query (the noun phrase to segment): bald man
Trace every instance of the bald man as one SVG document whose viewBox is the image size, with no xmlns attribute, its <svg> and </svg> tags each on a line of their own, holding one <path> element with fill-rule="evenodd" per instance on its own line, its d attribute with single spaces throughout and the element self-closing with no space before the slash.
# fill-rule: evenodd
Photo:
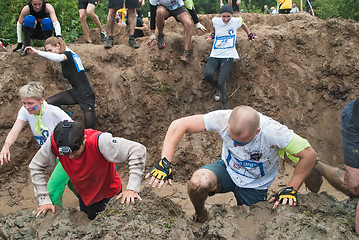
<svg viewBox="0 0 359 240">
<path fill-rule="evenodd" d="M 217 162 L 206 165 L 195 171 L 188 184 L 188 193 L 195 210 L 194 221 L 203 222 L 207 220 L 208 216 L 205 206 L 205 202 L 208 197 L 218 193 L 234 192 L 238 205 L 251 205 L 261 201 L 266 201 L 268 189 L 277 175 L 281 159 L 285 154 L 297 164 L 294 172 L 286 187 L 278 192 L 269 199 L 270 202 L 275 202 L 273 208 L 275 208 L 280 204 L 293 206 L 297 204 L 297 192 L 300 187 L 313 168 L 317 155 L 307 140 L 297 135 L 285 126 L 247 106 L 239 106 L 232 110 L 223 110 L 215 111 L 202 115 L 195 115 L 178 119 L 172 122 L 167 132 L 163 145 L 161 160 L 151 169 L 146 178 L 151 177 L 149 184 L 153 187 L 162 188 L 166 180 L 171 186 L 173 181 L 171 165 L 175 149 L 185 133 L 197 133 L 207 131 L 216 131 L 221 137 L 223 142 L 221 159 Z"/>
</svg>

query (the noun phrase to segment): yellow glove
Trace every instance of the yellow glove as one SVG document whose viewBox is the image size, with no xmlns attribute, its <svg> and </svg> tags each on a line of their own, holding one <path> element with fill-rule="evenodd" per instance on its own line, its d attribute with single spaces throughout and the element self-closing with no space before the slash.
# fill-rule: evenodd
<svg viewBox="0 0 359 240">
<path fill-rule="evenodd" d="M 166 157 L 164 157 L 157 163 L 156 163 L 154 167 L 151 168 L 150 173 L 152 175 L 158 179 L 162 180 L 173 179 L 171 167 L 171 163 L 168 161 Z"/>
<path fill-rule="evenodd" d="M 274 197 L 276 201 L 282 202 L 284 198 L 293 199 L 294 202 L 297 202 L 297 191 L 292 187 L 288 187 L 278 191 L 275 195 L 271 196 Z"/>
</svg>

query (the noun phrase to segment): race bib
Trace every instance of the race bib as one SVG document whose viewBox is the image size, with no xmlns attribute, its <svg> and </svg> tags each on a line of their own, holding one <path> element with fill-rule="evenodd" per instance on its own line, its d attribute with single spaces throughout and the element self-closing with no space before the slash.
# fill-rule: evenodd
<svg viewBox="0 0 359 240">
<path fill-rule="evenodd" d="M 167 9 L 172 11 L 182 6 L 178 3 L 173 4 L 165 7 L 167 8 Z"/>
<path fill-rule="evenodd" d="M 231 35 L 227 36 L 216 36 L 215 38 L 214 49 L 222 49 L 233 48 L 235 45 L 235 35 Z"/>
<path fill-rule="evenodd" d="M 72 56 L 76 67 L 78 72 L 84 71 L 84 68 L 80 58 L 78 54 L 72 53 Z"/>
</svg>

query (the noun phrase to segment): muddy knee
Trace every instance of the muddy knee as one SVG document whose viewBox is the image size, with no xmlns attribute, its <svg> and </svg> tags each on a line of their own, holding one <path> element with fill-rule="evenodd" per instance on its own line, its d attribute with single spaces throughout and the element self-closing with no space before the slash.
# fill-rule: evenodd
<svg viewBox="0 0 359 240">
<path fill-rule="evenodd" d="M 205 192 L 212 192 L 216 190 L 217 184 L 217 179 L 214 173 L 211 171 L 207 169 L 198 169 L 193 175 L 188 184 L 188 191 Z"/>
</svg>

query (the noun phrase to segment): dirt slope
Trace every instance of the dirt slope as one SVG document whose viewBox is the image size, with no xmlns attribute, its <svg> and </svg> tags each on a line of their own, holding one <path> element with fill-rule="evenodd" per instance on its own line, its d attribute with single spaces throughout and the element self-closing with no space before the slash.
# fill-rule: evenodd
<svg viewBox="0 0 359 240">
<path fill-rule="evenodd" d="M 235 63 L 227 88 L 230 96 L 228 103 L 229 108 L 242 104 L 249 105 L 283 123 L 308 139 L 323 161 L 335 165 L 340 165 L 342 161 L 340 130 L 340 112 L 347 103 L 358 96 L 359 56 L 359 23 L 351 21 L 335 19 L 324 21 L 303 13 L 290 15 L 279 15 L 241 14 L 251 31 L 258 35 L 258 39 L 251 42 L 247 41 L 244 31 L 239 30 L 237 47 L 241 60 Z M 124 27 L 118 29 L 115 40 L 116 45 L 111 50 L 105 50 L 102 44 L 86 45 L 82 38 L 68 46 L 80 55 L 97 98 L 97 125 L 99 130 L 108 131 L 116 135 L 140 142 L 148 148 L 147 170 L 158 159 L 166 130 L 172 120 L 187 115 L 204 113 L 220 108 L 220 103 L 213 101 L 214 88 L 203 80 L 203 69 L 209 56 L 212 42 L 205 40 L 209 33 L 193 36 L 190 49 L 191 61 L 186 65 L 180 62 L 179 57 L 182 52 L 182 27 L 171 18 L 165 26 L 166 47 L 160 50 L 155 46 L 146 46 L 147 37 L 139 40 L 141 47 L 135 51 L 127 45 L 127 35 Z M 29 81 L 39 80 L 45 87 L 48 96 L 69 88 L 67 81 L 63 78 L 59 64 L 54 63 L 37 56 L 22 57 L 10 51 L 14 46 L 9 46 L 7 52 L 0 52 L 0 107 L 1 111 L 0 126 L 0 143 L 3 143 L 16 117 L 20 104 L 17 94 L 18 89 Z M 37 143 L 32 139 L 30 131 L 25 129 L 11 150 L 13 162 L 0 167 L 0 212 L 8 213 L 9 208 L 19 206 L 32 208 L 36 205 L 28 178 L 28 164 L 38 148 Z M 175 181 L 184 186 L 190 175 L 196 168 L 219 158 L 221 145 L 219 137 L 210 133 L 185 136 L 176 152 L 174 166 Z M 345 219 L 351 223 L 342 226 L 343 230 L 336 239 L 353 239 L 353 222 L 349 221 L 353 216 L 346 215 L 339 210 L 345 205 L 338 204 L 338 215 L 333 214 L 326 216 L 333 222 L 338 222 L 337 217 Z M 64 108 L 72 113 L 73 119 L 82 121 L 82 114 L 78 106 Z M 275 239 L 263 231 L 254 233 L 247 239 Z M 320 217 L 315 220 L 328 228 L 324 236 L 329 237 L 336 229 L 328 227 L 329 220 L 325 221 Z M 202 15 L 199 20 L 210 30 L 212 15 Z M 127 166 L 120 166 L 121 177 L 126 178 Z M 10 214 L 9 219 L 14 219 L 15 214 L 21 216 L 26 212 Z M 92 36 L 100 36 L 96 30 L 91 31 Z M 225 239 L 231 239 L 230 235 L 218 235 Z M 293 229 L 299 225 L 289 224 L 288 229 Z M 27 197 L 27 204 L 18 205 Z M 129 224 L 134 224 L 133 220 L 128 219 Z M 315 206 L 308 206 L 314 212 Z"/>
</svg>

